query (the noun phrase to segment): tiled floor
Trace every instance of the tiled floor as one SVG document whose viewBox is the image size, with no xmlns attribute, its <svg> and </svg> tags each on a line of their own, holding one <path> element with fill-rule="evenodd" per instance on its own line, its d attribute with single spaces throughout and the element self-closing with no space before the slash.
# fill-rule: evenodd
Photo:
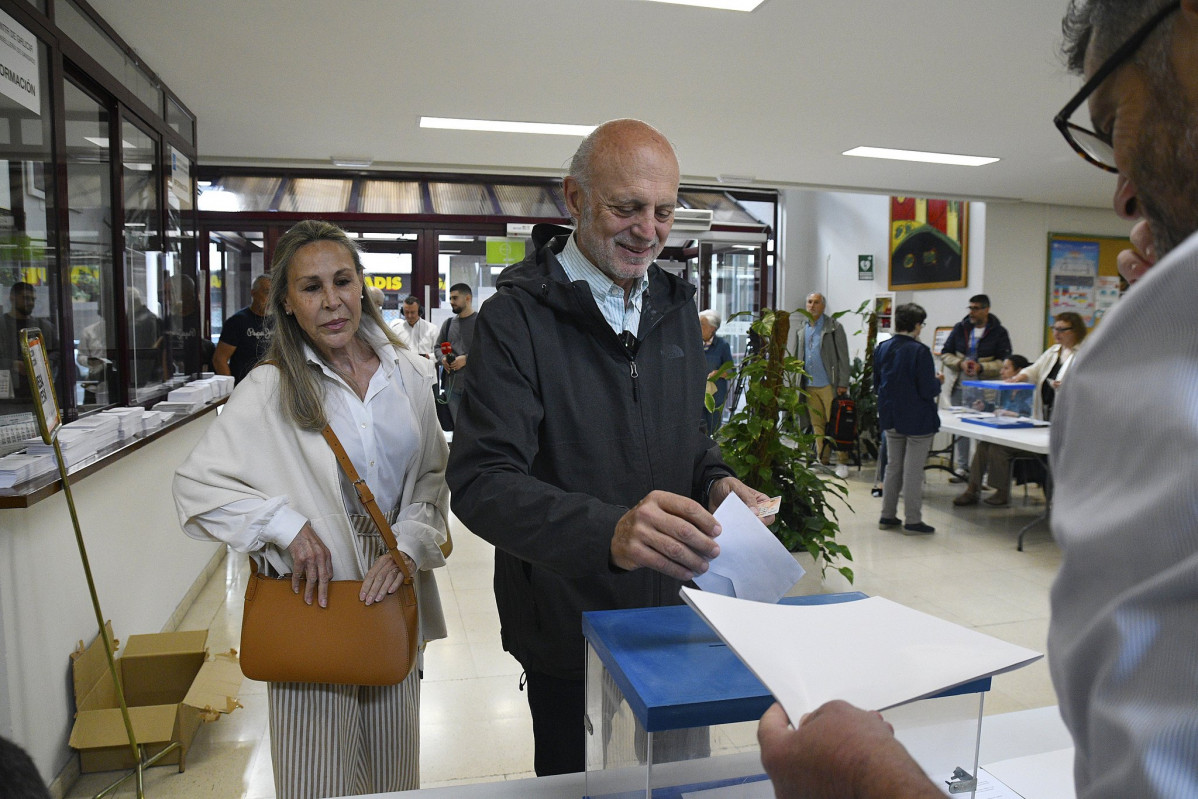
<svg viewBox="0 0 1198 799">
<path fill-rule="evenodd" d="M 1043 652 L 1048 627 L 1048 590 L 1059 563 L 1059 553 L 1042 523 L 1029 534 L 1022 554 L 1014 549 L 1018 529 L 1044 512 L 1043 495 L 1035 489 L 1027 506 L 1018 487 L 1011 507 L 999 509 L 981 505 L 957 509 L 950 503 L 961 487 L 947 483 L 945 472 L 929 470 L 925 487 L 924 520 L 938 529 L 934 535 L 910 536 L 877 528 L 881 500 L 870 497 L 872 472 L 851 472 L 849 506 L 840 510 L 842 540 L 854 553 L 855 589 L 877 595 Z M 454 522 L 455 552 L 438 580 L 451 637 L 428 645 L 422 691 L 422 784 L 426 786 L 531 777 L 531 728 L 524 696 L 517 688 L 520 668 L 500 647 L 498 620 L 491 587 L 491 547 Z M 195 797 L 267 799 L 273 796 L 264 684 L 246 681 L 240 694 L 244 708 L 200 730 L 183 774 L 170 767 L 148 769 L 145 791 L 156 799 Z M 212 651 L 238 646 L 241 602 L 246 571 L 243 558 L 235 556 L 210 580 L 179 629 L 209 628 Z M 1045 660 L 1019 671 L 997 677 L 985 704 L 988 715 L 1056 704 Z M 84 775 L 67 796 L 89 798 L 111 782 L 116 774 Z M 754 724 L 724 731 L 728 745 L 752 743 Z M 835 591 L 850 587 L 832 573 L 824 590 Z M 116 796 L 135 795 L 129 783 Z"/>
</svg>

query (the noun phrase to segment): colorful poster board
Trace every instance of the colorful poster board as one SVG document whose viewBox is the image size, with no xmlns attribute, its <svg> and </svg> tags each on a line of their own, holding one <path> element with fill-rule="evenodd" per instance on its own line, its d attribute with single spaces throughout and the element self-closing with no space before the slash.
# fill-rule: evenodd
<svg viewBox="0 0 1198 799">
<path fill-rule="evenodd" d="M 1072 234 L 1049 233 L 1047 255 L 1047 290 L 1044 343 L 1046 347 L 1052 344 L 1051 334 L 1048 330 L 1056 314 L 1072 311 L 1079 314 L 1091 330 L 1099 324 L 1103 316 L 1112 308 L 1127 286 L 1118 273 L 1117 258 L 1119 252 L 1131 248 L 1130 240 L 1126 238 Z"/>
</svg>

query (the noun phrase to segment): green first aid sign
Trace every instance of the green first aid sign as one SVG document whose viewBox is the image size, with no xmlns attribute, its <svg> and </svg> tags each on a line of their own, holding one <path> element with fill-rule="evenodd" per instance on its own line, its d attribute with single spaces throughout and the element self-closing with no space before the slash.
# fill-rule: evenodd
<svg viewBox="0 0 1198 799">
<path fill-rule="evenodd" d="M 858 260 L 858 276 L 860 280 L 872 281 L 874 278 L 874 255 L 859 255 Z"/>
</svg>

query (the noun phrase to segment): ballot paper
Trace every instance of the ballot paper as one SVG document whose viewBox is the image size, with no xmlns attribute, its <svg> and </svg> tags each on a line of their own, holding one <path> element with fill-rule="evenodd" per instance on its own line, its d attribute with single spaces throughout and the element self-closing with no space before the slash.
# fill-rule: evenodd
<svg viewBox="0 0 1198 799">
<path fill-rule="evenodd" d="M 781 605 L 747 601 L 684 588 L 680 594 L 774 695 L 793 722 L 832 699 L 841 699 L 866 709 L 881 710 L 938 693 L 966 682 L 1018 668 L 1038 660 L 1042 654 L 911 609 L 880 597 L 826 605 Z"/>
<path fill-rule="evenodd" d="M 723 530 L 716 540 L 720 548 L 720 554 L 710 562 L 708 571 L 693 580 L 704 591 L 760 602 L 775 603 L 788 592 L 805 572 L 792 555 L 735 493 L 730 493 L 713 514 Z"/>
</svg>

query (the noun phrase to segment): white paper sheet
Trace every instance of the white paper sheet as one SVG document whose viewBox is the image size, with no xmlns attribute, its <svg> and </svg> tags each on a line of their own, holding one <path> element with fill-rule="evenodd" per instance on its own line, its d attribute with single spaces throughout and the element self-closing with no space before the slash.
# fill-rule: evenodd
<svg viewBox="0 0 1198 799">
<path fill-rule="evenodd" d="M 710 563 L 708 572 L 695 578 L 695 583 L 704 591 L 762 602 L 775 603 L 786 594 L 805 573 L 792 555 L 736 494 L 730 493 L 713 514 L 723 529 L 716 540 L 720 547 L 720 555 Z"/>
<path fill-rule="evenodd" d="M 682 596 L 766 686 L 794 721 L 832 699 L 842 699 L 860 707 L 880 710 L 934 694 L 977 678 L 1019 668 L 1041 658 L 1042 654 L 942 620 L 879 597 L 828 605 L 780 605 L 746 601 L 683 588 Z"/>
</svg>

